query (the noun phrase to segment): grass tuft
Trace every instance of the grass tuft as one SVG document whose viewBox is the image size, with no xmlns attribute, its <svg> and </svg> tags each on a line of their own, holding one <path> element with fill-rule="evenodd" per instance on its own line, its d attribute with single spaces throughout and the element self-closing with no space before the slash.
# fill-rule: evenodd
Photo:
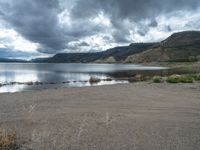
<svg viewBox="0 0 200 150">
<path fill-rule="evenodd" d="M 4 130 L 0 129 L 0 150 L 15 150 L 19 149 L 18 145 L 17 144 L 17 136 L 15 132 L 8 133 L 7 134 Z"/>
</svg>

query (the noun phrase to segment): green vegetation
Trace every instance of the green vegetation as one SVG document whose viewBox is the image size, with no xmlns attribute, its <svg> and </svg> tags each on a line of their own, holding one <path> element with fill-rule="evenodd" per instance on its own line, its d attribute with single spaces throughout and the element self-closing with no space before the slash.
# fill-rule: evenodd
<svg viewBox="0 0 200 150">
<path fill-rule="evenodd" d="M 181 75 L 183 76 L 179 75 L 171 75 L 173 76 L 169 76 L 166 81 L 169 83 L 193 83 L 194 79 L 192 75 Z"/>
<path fill-rule="evenodd" d="M 195 81 L 200 81 L 200 74 L 195 74 L 191 76 L 193 77 Z"/>
<path fill-rule="evenodd" d="M 152 79 L 152 82 L 155 83 L 161 83 L 165 82 L 170 83 L 188 83 L 199 82 L 200 80 L 200 74 L 188 74 L 186 75 L 173 75 L 165 77 L 158 76 L 154 76 Z"/>
<path fill-rule="evenodd" d="M 169 76 L 166 81 L 169 83 L 179 83 L 180 81 L 179 80 L 179 76 L 177 75 L 171 75 L 173 76 Z"/>
<path fill-rule="evenodd" d="M 162 77 L 158 76 L 154 76 L 153 78 L 153 82 L 156 83 L 162 83 L 164 81 Z"/>
<path fill-rule="evenodd" d="M 180 79 L 179 79 L 181 83 L 193 83 L 194 79 L 190 76 L 181 76 Z"/>
<path fill-rule="evenodd" d="M 133 82 L 150 81 L 154 83 L 165 83 L 163 82 L 172 83 L 187 83 L 200 82 L 200 74 L 183 74 L 179 75 L 177 74 L 173 74 L 175 75 L 165 76 L 161 76 L 157 75 L 152 77 L 141 75 L 136 75 L 132 77 L 124 78 L 123 79 L 123 80 L 127 80 L 131 83 Z M 120 79 L 122 79 L 121 77 Z"/>
</svg>

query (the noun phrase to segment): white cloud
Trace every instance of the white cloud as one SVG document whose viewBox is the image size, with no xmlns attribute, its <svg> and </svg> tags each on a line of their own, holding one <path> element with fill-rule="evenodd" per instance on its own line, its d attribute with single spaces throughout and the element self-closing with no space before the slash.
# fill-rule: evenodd
<svg viewBox="0 0 200 150">
<path fill-rule="evenodd" d="M 13 0 L 9 0 L 10 5 L 0 5 L 0 12 L 4 13 L 3 17 L 0 16 L 0 48 L 6 48 L 16 52 L 18 51 L 34 53 L 38 56 L 47 56 L 40 53 L 41 52 L 45 52 L 53 54 L 61 52 L 78 52 L 99 51 L 121 45 L 127 45 L 134 42 L 155 42 L 163 40 L 174 32 L 186 30 L 200 30 L 200 8 L 195 10 L 192 6 L 188 6 L 190 2 L 186 2 L 182 5 L 172 8 L 172 4 L 176 4 L 176 0 L 169 0 L 164 3 L 157 0 L 148 1 L 153 3 L 144 3 L 138 0 L 132 1 L 127 0 L 123 1 L 117 0 L 112 1 L 112 5 L 110 5 L 109 0 L 106 2 L 99 0 L 60 0 L 54 2 L 55 1 L 30 1 L 22 0 L 19 2 Z M 149 4 L 158 4 L 159 7 L 148 6 Z M 19 16 L 24 19 L 17 20 Z M 37 7 L 26 7 L 33 5 Z M 43 51 L 38 52 L 38 48 Z M 6 3 L 8 1 L 2 0 Z M 34 43 L 36 41 L 39 43 Z"/>
<path fill-rule="evenodd" d="M 103 12 L 100 12 L 96 17 L 91 19 L 91 21 L 95 23 L 95 24 L 99 24 L 105 26 L 106 27 L 110 27 L 111 25 L 110 19 L 108 17 L 107 18 Z"/>
<path fill-rule="evenodd" d="M 25 39 L 16 32 L 15 30 L 11 29 L 5 29 L 1 28 L 0 31 L 0 39 L 2 39 L 2 41 L 0 43 L 0 47 L 3 48 L 9 48 L 15 50 L 26 52 L 37 52 L 37 47 L 38 49 L 39 44 L 31 42 Z"/>
</svg>

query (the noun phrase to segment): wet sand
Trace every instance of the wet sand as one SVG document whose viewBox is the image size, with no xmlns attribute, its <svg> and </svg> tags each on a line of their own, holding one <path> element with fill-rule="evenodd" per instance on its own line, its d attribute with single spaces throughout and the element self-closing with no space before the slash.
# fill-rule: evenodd
<svg viewBox="0 0 200 150">
<path fill-rule="evenodd" d="M 26 92 L 7 94 L 0 94 L 0 128 L 16 131 L 20 141 L 25 141 L 20 149 L 47 150 L 197 150 L 200 146 L 200 83 L 190 84 L 156 84 L 144 82 L 145 83 L 122 84 L 105 86 L 61 89 Z"/>
</svg>

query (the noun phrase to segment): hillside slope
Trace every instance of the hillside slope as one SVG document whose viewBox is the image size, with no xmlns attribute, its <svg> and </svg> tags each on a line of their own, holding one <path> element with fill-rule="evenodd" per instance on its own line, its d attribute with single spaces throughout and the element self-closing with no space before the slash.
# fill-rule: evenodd
<svg viewBox="0 0 200 150">
<path fill-rule="evenodd" d="M 128 56 L 145 51 L 145 50 L 150 48 L 156 44 L 158 43 L 133 43 L 135 44 L 131 44 L 128 46 L 116 47 L 102 52 L 90 53 L 63 53 L 57 54 L 54 56 L 50 58 L 42 59 L 35 59 L 31 61 L 36 62 L 40 62 L 57 63 L 80 63 L 99 62 L 107 62 L 112 63 L 119 62 L 123 62 Z"/>
<path fill-rule="evenodd" d="M 183 32 L 175 33 L 165 40 L 161 42 L 156 46 L 145 51 L 141 53 L 134 55 L 128 57 L 125 62 L 139 63 L 154 62 L 164 62 L 168 61 L 175 62 L 195 61 L 195 60 L 199 59 L 200 53 L 200 31 L 187 31 Z"/>
</svg>

